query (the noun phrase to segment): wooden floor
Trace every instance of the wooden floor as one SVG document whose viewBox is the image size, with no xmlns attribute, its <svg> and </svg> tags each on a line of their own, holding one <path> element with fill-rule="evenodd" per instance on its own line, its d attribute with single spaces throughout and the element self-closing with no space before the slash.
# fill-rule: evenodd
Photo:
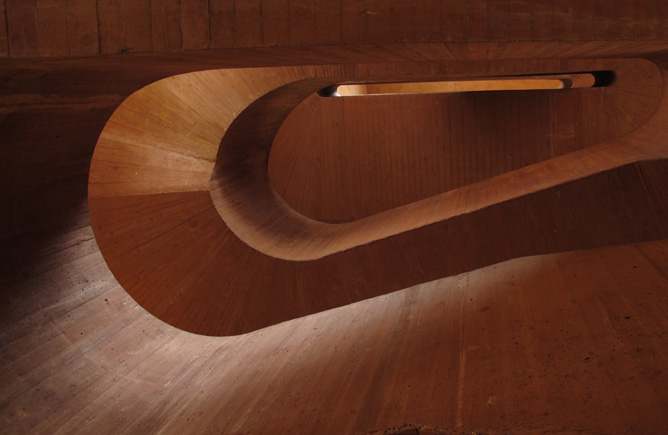
<svg viewBox="0 0 668 435">
<path fill-rule="evenodd" d="M 602 175 L 570 189 L 573 197 L 584 191 L 602 195 L 606 177 L 619 180 L 618 191 L 641 192 L 644 180 L 654 179 L 644 215 L 620 222 L 624 213 L 606 221 L 639 239 L 653 225 L 651 241 L 632 241 L 611 233 L 608 247 L 518 258 L 232 337 L 206 337 L 178 330 L 149 315 L 120 287 L 101 256 L 91 228 L 87 197 L 88 170 L 95 143 L 109 116 L 131 92 L 165 76 L 201 69 L 246 66 L 326 64 L 334 57 L 352 62 L 433 60 L 448 54 L 441 44 L 407 46 L 335 47 L 319 50 L 299 49 L 213 52 L 172 55 L 134 56 L 41 62 L 29 60 L 0 63 L 2 102 L 0 109 L 1 242 L 0 257 L 0 359 L 0 420 L 3 433 L 352 433 L 469 433 L 494 434 L 564 433 L 651 434 L 668 432 L 668 236 L 666 232 L 666 168 L 662 162 L 649 162 L 616 175 Z M 623 44 L 571 49 L 570 57 L 638 55 L 656 62 L 663 71 L 667 68 L 660 44 Z M 526 54 L 538 58 L 551 54 L 548 45 Z M 505 49 L 499 46 L 479 53 L 502 56 Z M 576 220 L 596 232 L 601 222 Z M 608 197 L 613 210 L 620 199 L 633 194 Z M 622 206 L 636 211 L 643 204 L 632 202 Z M 565 208 L 564 215 L 581 211 Z M 531 243 L 545 241 L 536 235 Z"/>
</svg>

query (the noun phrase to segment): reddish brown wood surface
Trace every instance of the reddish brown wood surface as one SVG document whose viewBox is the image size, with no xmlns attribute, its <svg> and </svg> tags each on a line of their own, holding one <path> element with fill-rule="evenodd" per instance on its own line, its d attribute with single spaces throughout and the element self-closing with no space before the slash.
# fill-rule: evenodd
<svg viewBox="0 0 668 435">
<path fill-rule="evenodd" d="M 648 41 L 668 38 L 668 8 L 663 0 L 638 0 L 577 2 L 572 0 L 536 0 L 531 2 L 511 0 L 477 1 L 459 0 L 429 1 L 394 0 L 390 2 L 371 0 L 365 2 L 314 0 L 154 0 L 114 1 L 104 0 L 30 1 L 6 0 L 6 14 L 0 16 L 0 43 L 4 31 L 8 29 L 7 50 L 0 49 L 0 56 L 23 57 L 151 52 L 231 47 L 280 47 L 416 42 L 459 42 L 616 41 Z"/>
<path fill-rule="evenodd" d="M 486 207 L 458 232 L 462 258 L 505 254 L 508 233 L 531 249 L 603 240 L 615 244 L 648 236 L 662 240 L 517 259 L 280 324 L 238 337 L 205 337 L 178 331 L 145 312 L 117 283 L 95 243 L 87 202 L 88 169 L 96 140 L 112 113 L 130 93 L 166 76 L 194 71 L 223 68 L 343 63 L 396 62 L 461 58 L 506 58 L 523 45 L 426 44 L 216 51 L 149 56 L 131 55 L 50 61 L 15 60 L 0 63 L 0 186 L 0 366 L 0 420 L 6 433 L 268 433 L 374 434 L 383 433 L 513 434 L 554 433 L 652 434 L 668 432 L 666 339 L 668 255 L 665 230 L 667 198 L 665 161 L 629 164 L 525 197 L 505 209 Z M 521 49 L 526 58 L 551 58 L 556 52 L 573 57 L 649 57 L 666 70 L 665 44 L 648 40 L 644 42 L 569 44 L 525 44 Z M 665 119 L 660 114 L 620 141 L 624 149 L 589 151 L 593 160 L 619 160 L 617 151 L 664 144 Z M 400 269 L 416 257 L 432 265 L 442 260 L 434 251 L 421 252 L 399 241 L 391 249 L 402 254 L 381 265 L 388 270 Z M 326 279 L 352 279 L 380 266 L 351 261 L 330 272 Z M 561 172 L 576 175 L 582 168 L 576 159 L 560 158 L 549 164 Z M 489 222 L 503 222 L 494 244 L 476 228 L 492 231 Z M 663 3 L 645 2 L 652 16 L 662 16 Z M 310 283 L 324 278 L 315 274 L 294 294 L 307 295 Z M 271 275 L 275 289 L 288 289 L 286 282 Z M 203 217 L 191 232 L 209 230 Z M 535 7 L 521 2 L 509 2 L 511 9 Z M 581 12 L 589 3 L 569 3 Z M 442 244 L 453 243 L 445 233 Z"/>
<path fill-rule="evenodd" d="M 646 177 L 647 167 L 663 169 L 663 162 L 628 166 L 637 161 L 666 158 L 662 140 L 648 141 L 646 132 L 657 132 L 666 115 L 662 106 L 654 113 L 662 83 L 657 69 L 649 62 L 591 60 L 464 63 L 416 63 L 209 71 L 169 78 L 137 92 L 118 109 L 103 131 L 92 162 L 89 189 L 93 228 L 109 266 L 124 287 L 150 312 L 171 324 L 197 333 L 233 335 L 381 294 L 440 277 L 452 275 L 521 256 L 580 249 L 663 238 L 665 231 L 663 222 L 652 219 L 639 229 L 627 216 L 652 216 L 652 204 L 662 200 L 631 180 L 644 179 L 647 185 L 662 191 L 663 179 Z M 511 166 L 495 178 L 472 154 L 460 156 L 478 174 L 480 166 L 485 183 L 468 180 L 458 189 L 344 224 L 332 225 L 303 217 L 277 198 L 267 176 L 267 156 L 276 133 L 285 118 L 304 96 L 335 82 L 422 78 L 427 70 L 432 78 L 468 76 L 479 70 L 492 77 L 502 71 L 518 74 L 558 73 L 612 69 L 618 74 L 604 101 L 617 103 L 611 112 L 598 105 L 601 132 L 606 126 L 613 136 L 640 127 L 618 140 L 578 131 L 592 147 L 558 157 L 547 155 L 534 161 L 552 159 L 516 170 Z M 543 133 L 518 142 L 518 152 L 532 154 Z M 338 206 L 347 203 L 347 196 L 315 190 L 317 196 Z M 371 199 L 388 192 L 374 191 L 350 176 L 344 178 Z M 509 110 L 504 122 L 533 125 L 531 117 Z M 313 171 L 300 178 L 297 170 L 278 168 L 293 175 L 295 185 L 304 186 L 316 178 Z M 461 112 L 462 126 L 473 134 L 481 129 L 474 122 L 487 119 L 482 115 L 469 119 Z M 402 171 L 421 171 L 415 160 L 400 159 L 391 165 Z M 576 221 L 597 222 L 595 229 L 572 225 L 574 209 L 582 214 Z M 424 186 L 408 177 L 399 187 L 419 190 Z M 378 166 L 366 157 L 368 167 L 384 166 L 383 152 L 377 152 Z M 304 142 L 294 141 L 285 153 L 298 153 Z M 515 228 L 541 228 L 524 237 Z M 516 214 L 520 203 L 537 214 Z M 394 110 L 393 124 L 401 124 L 402 111 Z M 467 178 L 467 164 L 453 172 Z M 404 203 L 420 200 L 409 195 L 403 195 Z M 290 290 L 275 292 L 277 281 Z M 324 183 L 340 182 L 324 173 Z M 628 185 L 624 195 L 617 196 L 622 185 Z M 211 199 L 207 191 L 211 177 Z M 347 127 L 339 135 L 348 136 Z"/>
</svg>

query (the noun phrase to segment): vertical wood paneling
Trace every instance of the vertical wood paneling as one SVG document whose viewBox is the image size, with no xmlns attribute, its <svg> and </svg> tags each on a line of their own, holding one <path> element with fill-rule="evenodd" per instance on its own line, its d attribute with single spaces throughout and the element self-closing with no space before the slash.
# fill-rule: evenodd
<svg viewBox="0 0 668 435">
<path fill-rule="evenodd" d="M 554 0 L 535 2 L 520 0 L 454 0 L 447 2 L 427 0 L 418 3 L 404 0 L 60 0 L 6 0 L 6 28 L 0 30 L 0 56 L 10 54 L 16 57 L 102 54 L 233 47 L 307 46 L 355 43 L 498 41 L 572 41 L 654 39 L 668 38 L 668 2 L 637 0 L 579 2 L 575 0 Z"/>
<path fill-rule="evenodd" d="M 69 55 L 74 56 L 88 56 L 100 53 L 100 42 L 98 29 L 97 6 L 95 2 L 88 0 L 67 0 L 68 13 L 67 18 L 67 25 L 69 49 Z"/>
<path fill-rule="evenodd" d="M 520 0 L 511 0 L 510 5 L 510 11 L 512 23 L 510 29 L 510 39 L 518 41 L 527 41 L 531 40 L 533 33 L 533 18 L 531 5 L 524 1 Z"/>
<path fill-rule="evenodd" d="M 9 54 L 9 48 L 7 34 L 7 21 L 5 8 L 5 4 L 4 0 L 0 4 L 0 57 L 7 57 Z"/>
<path fill-rule="evenodd" d="M 260 0 L 235 0 L 234 5 L 234 47 L 256 47 L 262 45 L 262 31 L 261 8 Z"/>
<path fill-rule="evenodd" d="M 262 42 L 264 46 L 272 47 L 275 46 L 290 46 L 289 12 L 288 7 L 289 0 L 262 0 L 261 4 L 262 12 Z"/>
<path fill-rule="evenodd" d="M 417 40 L 417 24 L 416 17 L 418 8 L 416 2 L 407 2 L 404 0 L 393 0 L 391 12 L 392 18 L 390 21 L 391 26 L 389 34 L 390 34 L 388 41 L 404 42 Z"/>
<path fill-rule="evenodd" d="M 209 47 L 209 9 L 208 0 L 180 0 L 181 10 L 181 30 L 183 42 L 183 49 L 204 49 Z"/>
<path fill-rule="evenodd" d="M 153 51 L 165 51 L 178 50 L 183 47 L 182 33 L 181 4 L 180 0 L 151 0 L 151 19 L 152 47 Z"/>
<path fill-rule="evenodd" d="M 647 39 L 651 39 L 655 37 L 657 29 L 657 15 L 654 6 L 654 0 L 635 0 L 633 4 L 633 38 L 642 40 Z"/>
<path fill-rule="evenodd" d="M 394 31 L 395 34 L 401 30 L 392 27 L 393 12 L 392 9 L 392 2 L 384 0 L 365 0 L 366 8 L 364 12 L 364 42 L 377 42 L 392 41 Z"/>
<path fill-rule="evenodd" d="M 342 21 L 341 0 L 315 0 L 316 9 L 316 41 L 320 44 L 337 44 L 341 43 L 342 37 Z"/>
<path fill-rule="evenodd" d="M 68 16 L 67 3 L 60 0 L 36 0 L 36 24 L 39 52 L 40 56 L 65 56 L 69 54 L 68 29 Z"/>
<path fill-rule="evenodd" d="M 555 0 L 554 13 L 554 40 L 567 41 L 573 40 L 575 35 L 574 31 L 575 27 L 574 8 L 575 4 L 577 4 L 577 0 Z"/>
<path fill-rule="evenodd" d="M 595 34 L 595 39 L 604 40 L 615 34 L 618 29 L 617 21 L 621 20 L 621 16 L 615 17 L 615 10 L 618 5 L 614 2 L 603 0 L 597 0 L 594 2 L 595 6 L 595 27 L 596 25 Z"/>
<path fill-rule="evenodd" d="M 532 4 L 533 18 L 533 26 L 532 41 L 550 41 L 555 38 L 554 31 L 554 9 L 552 4 L 547 2 L 542 2 L 540 3 Z"/>
<path fill-rule="evenodd" d="M 609 34 L 609 39 L 614 40 L 626 40 L 633 39 L 634 21 L 634 1 L 626 1 L 618 3 L 609 2 L 618 6 L 610 11 L 611 25 L 611 31 Z"/>
<path fill-rule="evenodd" d="M 341 8 L 342 20 L 341 24 L 342 34 L 342 43 L 356 43 L 364 42 L 365 33 L 364 33 L 367 10 L 365 6 L 367 1 L 347 0 L 341 0 Z"/>
<path fill-rule="evenodd" d="M 13 57 L 36 57 L 39 55 L 37 31 L 36 26 L 36 6 L 33 1 L 17 0 L 5 0 L 7 25 L 7 35 L 9 43 L 9 54 Z"/>
<path fill-rule="evenodd" d="M 149 0 L 98 0 L 98 13 L 100 33 L 100 42 L 101 54 L 129 53 L 134 52 L 147 52 L 151 50 L 151 43 L 152 39 L 150 30 L 151 26 L 150 5 Z"/>
<path fill-rule="evenodd" d="M 587 2 L 577 2 L 575 9 L 574 22 L 575 40 L 591 40 L 595 39 L 596 25 L 596 3 L 592 0 Z"/>
<path fill-rule="evenodd" d="M 315 0 L 289 0 L 289 33 L 291 46 L 301 46 L 314 44 L 316 31 L 316 21 Z"/>
<path fill-rule="evenodd" d="M 664 39 L 668 38 L 668 2 L 659 0 L 654 3 L 654 10 L 656 17 L 657 24 L 655 37 L 658 39 Z"/>
<path fill-rule="evenodd" d="M 416 35 L 416 39 L 421 42 L 434 41 L 441 41 L 442 29 L 442 11 L 444 7 L 443 2 L 436 0 L 427 0 L 415 3 L 416 15 L 415 14 Z"/>
<path fill-rule="evenodd" d="M 511 0 L 493 0 L 489 2 L 489 39 L 496 41 L 505 41 L 510 39 L 510 29 L 512 22 L 510 12 L 511 4 Z"/>
<path fill-rule="evenodd" d="M 443 37 L 446 42 L 461 42 L 466 41 L 467 35 L 467 17 L 466 4 L 465 0 L 454 0 L 454 1 L 443 4 L 441 14 L 442 20 L 442 33 Z"/>
<path fill-rule="evenodd" d="M 210 48 L 222 48 L 234 46 L 235 36 L 235 2 L 230 0 L 209 0 L 210 28 Z"/>
<path fill-rule="evenodd" d="M 489 4 L 484 0 L 471 0 L 465 2 L 466 7 L 467 25 L 467 41 L 472 42 L 483 41 L 489 39 Z"/>
</svg>

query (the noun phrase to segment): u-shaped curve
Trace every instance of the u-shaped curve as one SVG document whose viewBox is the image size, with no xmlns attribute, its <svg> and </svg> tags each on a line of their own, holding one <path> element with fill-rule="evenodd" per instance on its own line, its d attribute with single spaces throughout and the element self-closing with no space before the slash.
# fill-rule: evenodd
<svg viewBox="0 0 668 435">
<path fill-rule="evenodd" d="M 98 244 L 112 272 L 127 291 L 150 312 L 170 324 L 194 332 L 215 335 L 233 335 L 404 288 L 417 283 L 467 271 L 519 256 L 586 248 L 665 237 L 665 225 L 658 221 L 641 229 L 604 218 L 615 213 L 613 201 L 601 201 L 592 207 L 592 200 L 601 199 L 601 185 L 628 189 L 628 180 L 650 180 L 644 204 L 648 214 L 659 189 L 651 190 L 651 172 L 665 170 L 665 165 L 645 167 L 634 162 L 665 158 L 668 152 L 662 127 L 668 115 L 662 96 L 664 85 L 659 69 L 643 60 L 543 60 L 539 61 L 486 61 L 314 66 L 204 71 L 171 77 L 141 89 L 126 100 L 111 117 L 99 139 L 91 165 L 89 195 L 92 222 Z M 329 224 L 309 219 L 293 211 L 273 190 L 267 174 L 268 155 L 274 136 L 291 110 L 307 96 L 332 83 L 375 81 L 399 81 L 567 72 L 613 69 L 619 78 L 609 91 L 609 100 L 633 108 L 627 121 L 643 126 L 624 137 L 347 224 Z M 571 210 L 581 210 L 582 219 L 602 219 L 601 231 L 589 232 L 572 226 Z M 532 209 L 530 215 L 518 215 L 518 206 Z"/>
</svg>

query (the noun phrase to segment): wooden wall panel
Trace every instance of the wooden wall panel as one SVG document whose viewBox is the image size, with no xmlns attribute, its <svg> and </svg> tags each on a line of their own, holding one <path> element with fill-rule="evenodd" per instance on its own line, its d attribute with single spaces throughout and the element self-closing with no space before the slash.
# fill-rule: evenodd
<svg viewBox="0 0 668 435">
<path fill-rule="evenodd" d="M 234 47 L 255 47 L 262 46 L 262 6 L 260 0 L 243 0 L 234 2 Z"/>
<path fill-rule="evenodd" d="M 271 155 L 269 167 L 274 186 L 289 204 L 308 217 L 335 222 L 357 219 L 485 179 L 509 171 L 618 137 L 635 128 L 634 124 L 623 118 L 624 114 L 639 110 L 627 101 L 606 100 L 604 88 L 567 91 L 491 92 L 456 94 L 328 98 L 312 97 L 296 108 L 279 132 Z M 292 133 L 309 153 L 284 154 L 289 148 Z M 395 119 L 392 113 L 402 113 L 401 122 Z"/>
<path fill-rule="evenodd" d="M 656 36 L 657 28 L 657 16 L 654 0 L 635 0 L 633 6 L 633 11 L 632 34 L 634 39 L 651 39 Z"/>
<path fill-rule="evenodd" d="M 392 2 L 391 17 L 389 21 L 391 27 L 390 36 L 388 40 L 397 42 L 414 41 L 418 40 L 417 33 L 418 27 L 417 14 L 419 8 L 416 3 L 404 3 L 404 2 L 396 0 Z M 435 8 L 435 12 L 439 12 L 439 8 Z M 386 39 L 382 39 L 381 42 L 385 40 Z"/>
<path fill-rule="evenodd" d="M 182 47 L 184 50 L 195 49 L 204 49 L 208 48 L 210 39 L 209 24 L 209 4 L 208 0 L 180 0 L 181 14 L 181 19 Z"/>
<path fill-rule="evenodd" d="M 290 46 L 301 46 L 314 44 L 316 40 L 316 32 L 317 24 L 316 19 L 315 0 L 291 0 L 288 2 L 289 8 L 288 12 L 289 18 L 289 24 Z"/>
<path fill-rule="evenodd" d="M 209 8 L 210 18 L 209 22 L 211 39 L 210 44 L 210 48 L 216 48 L 233 47 L 235 42 L 235 2 L 226 0 L 209 0 Z"/>
<path fill-rule="evenodd" d="M 459 42 L 466 41 L 467 35 L 467 19 L 465 3 L 463 0 L 455 0 L 455 1 L 443 4 L 441 10 L 441 16 L 443 20 L 442 29 L 442 33 L 443 37 L 446 42 Z"/>
<path fill-rule="evenodd" d="M 9 48 L 7 34 L 7 23 L 5 7 L 5 3 L 3 1 L 0 5 L 0 57 L 5 57 L 9 56 Z"/>
<path fill-rule="evenodd" d="M 443 10 L 446 6 L 440 0 L 426 0 L 415 4 L 416 12 L 415 23 L 416 21 L 416 39 L 421 42 L 434 41 L 441 41 L 443 37 Z"/>
<path fill-rule="evenodd" d="M 506 41 L 510 39 L 510 28 L 512 24 L 510 11 L 511 5 L 511 0 L 493 0 L 488 2 L 489 16 L 489 39 L 497 41 Z"/>
<path fill-rule="evenodd" d="M 583 40 L 594 39 L 597 30 L 596 19 L 596 1 L 591 1 L 589 2 L 578 2 L 576 6 L 574 18 L 575 20 L 574 24 L 575 38 L 577 40 Z"/>
<path fill-rule="evenodd" d="M 533 27 L 532 38 L 529 40 L 538 41 L 550 41 L 555 39 L 554 28 L 554 8 L 551 2 L 537 2 L 532 4 L 532 23 Z"/>
<path fill-rule="evenodd" d="M 183 42 L 182 29 L 181 4 L 181 0 L 151 0 L 151 25 L 152 47 L 153 51 L 166 51 L 179 50 L 184 46 Z M 208 19 L 207 21 L 207 32 L 208 30 Z M 207 35 L 207 44 L 208 42 L 208 33 Z M 188 24 L 193 24 L 189 21 Z"/>
<path fill-rule="evenodd" d="M 487 1 L 483 0 L 472 0 L 464 2 L 466 6 L 465 8 L 467 21 L 466 28 L 466 40 L 470 42 L 484 41 L 489 38 L 489 24 L 490 20 L 489 13 L 489 5 Z"/>
<path fill-rule="evenodd" d="M 531 40 L 533 31 L 533 17 L 531 5 L 527 2 L 520 0 L 511 0 L 510 5 L 510 11 L 512 18 L 512 25 L 510 29 L 510 36 L 511 40 L 519 40 L 523 41 L 527 40 Z"/>
<path fill-rule="evenodd" d="M 316 39 L 317 44 L 337 44 L 342 42 L 342 17 L 341 0 L 334 1 L 330 0 L 315 0 Z"/>
<path fill-rule="evenodd" d="M 392 27 L 393 16 L 392 1 L 374 0 L 368 0 L 363 3 L 365 7 L 363 13 L 363 18 L 364 42 L 371 43 L 377 43 L 385 40 L 392 41 L 394 36 L 399 30 Z"/>
<path fill-rule="evenodd" d="M 146 52 L 151 50 L 152 37 L 151 28 L 150 0 L 98 0 L 98 13 L 100 37 L 100 46 L 101 54 L 109 54 L 139 52 Z"/>
<path fill-rule="evenodd" d="M 69 51 L 69 55 L 74 56 L 90 56 L 100 53 L 100 41 L 98 29 L 98 21 L 97 4 L 90 0 L 67 0 L 68 11 L 67 24 Z"/>
<path fill-rule="evenodd" d="M 39 55 L 37 31 L 36 26 L 36 6 L 35 2 L 27 2 L 23 0 L 5 0 L 7 27 L 7 34 L 9 45 L 9 54 L 13 57 L 36 57 Z"/>
<path fill-rule="evenodd" d="M 555 0 L 554 9 L 554 24 L 553 22 L 554 39 L 557 40 L 569 41 L 574 39 L 575 35 L 574 31 L 575 29 L 575 7 L 579 2 L 576 0 Z"/>
<path fill-rule="evenodd" d="M 367 42 L 365 38 L 365 30 L 367 10 L 364 6 L 364 3 L 354 0 L 341 0 L 341 43 L 360 43 Z"/>
<path fill-rule="evenodd" d="M 148 52 L 235 47 L 314 46 L 359 43 L 427 42 L 584 41 L 624 41 L 668 38 L 668 3 L 650 0 L 638 0 L 578 2 L 574 0 L 545 0 L 530 2 L 519 0 L 455 0 L 451 1 L 369 0 L 362 2 L 350 0 L 140 0 L 136 1 L 88 0 L 38 0 L 34 2 L 7 0 L 8 53 L 15 46 L 12 57 L 109 54 L 133 52 Z"/>
<path fill-rule="evenodd" d="M 44 57 L 65 56 L 69 54 L 68 10 L 67 2 L 58 0 L 36 0 L 36 17 L 37 41 L 39 49 L 39 55 Z"/>
<path fill-rule="evenodd" d="M 261 3 L 262 11 L 262 41 L 263 45 L 268 47 L 281 46 L 290 46 L 290 19 L 289 4 L 288 0 L 265 1 Z"/>
</svg>

